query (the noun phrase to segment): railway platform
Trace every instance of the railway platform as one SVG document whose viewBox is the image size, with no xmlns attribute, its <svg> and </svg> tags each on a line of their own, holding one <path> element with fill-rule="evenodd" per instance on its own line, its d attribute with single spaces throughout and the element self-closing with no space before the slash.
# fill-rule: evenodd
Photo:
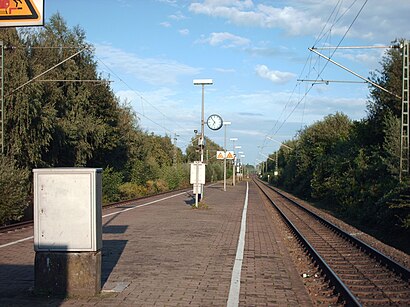
<svg viewBox="0 0 410 307">
<path fill-rule="evenodd" d="M 278 224 L 272 217 L 272 208 L 263 201 L 254 183 L 244 181 L 235 186 L 228 186 L 225 192 L 221 183 L 206 187 L 203 201 L 206 206 L 199 209 L 191 209 L 195 199 L 191 192 L 179 192 L 169 196 L 157 196 L 103 212 L 102 287 L 101 295 L 85 298 L 75 298 L 38 297 L 33 294 L 34 277 L 33 227 L 0 235 L 0 306 L 278 306 L 311 306 L 312 303 L 285 247 L 283 236 L 277 228 Z"/>
</svg>

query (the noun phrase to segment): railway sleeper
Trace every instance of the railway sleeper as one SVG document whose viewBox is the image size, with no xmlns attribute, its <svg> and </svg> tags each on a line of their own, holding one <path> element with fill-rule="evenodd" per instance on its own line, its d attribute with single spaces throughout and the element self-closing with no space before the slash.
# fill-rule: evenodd
<svg viewBox="0 0 410 307">
<path fill-rule="evenodd" d="M 404 289 L 400 290 L 395 287 L 388 288 L 386 289 L 383 287 L 382 289 L 384 293 L 386 293 L 388 296 L 393 297 L 393 296 L 402 299 L 400 300 L 405 299 L 409 302 L 410 302 L 409 294 L 409 290 Z"/>
<path fill-rule="evenodd" d="M 381 299 L 379 298 L 373 297 L 375 298 L 360 298 L 360 302 L 365 306 L 387 306 L 392 305 L 393 302 L 390 300 L 386 298 Z M 401 305 L 404 306 L 406 305 Z"/>
</svg>

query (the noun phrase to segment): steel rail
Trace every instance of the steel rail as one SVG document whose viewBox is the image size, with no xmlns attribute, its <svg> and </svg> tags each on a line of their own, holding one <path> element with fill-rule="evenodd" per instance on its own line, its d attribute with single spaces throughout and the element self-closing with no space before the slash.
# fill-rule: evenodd
<svg viewBox="0 0 410 307">
<path fill-rule="evenodd" d="M 0 227 L 0 233 L 3 233 L 11 231 L 18 229 L 24 228 L 33 224 L 33 220 L 28 220 L 30 221 L 25 221 L 11 224 L 3 226 Z"/>
<path fill-rule="evenodd" d="M 258 180 L 253 179 L 256 184 L 278 212 L 284 221 L 299 240 L 305 248 L 306 248 L 316 264 L 324 273 L 326 278 L 335 289 L 337 293 L 339 293 L 347 306 L 362 306 L 356 297 L 343 282 L 327 263 L 319 254 L 316 250 L 308 241 L 298 230 L 294 224 L 289 220 L 283 212 L 276 204 L 268 195 L 259 185 L 257 181 L 263 184 L 270 189 L 270 187 Z"/>
<path fill-rule="evenodd" d="M 407 281 L 410 281 L 410 270 L 392 259 L 378 250 L 369 245 L 363 241 L 349 234 L 337 226 L 316 214 L 303 206 L 294 200 L 290 198 L 280 191 L 262 182 L 266 186 L 271 189 L 303 210 L 309 214 L 313 216 L 333 231 L 339 234 L 346 240 L 351 242 L 357 246 L 365 251 L 376 259 L 382 264 L 387 266 L 388 268 Z"/>
</svg>

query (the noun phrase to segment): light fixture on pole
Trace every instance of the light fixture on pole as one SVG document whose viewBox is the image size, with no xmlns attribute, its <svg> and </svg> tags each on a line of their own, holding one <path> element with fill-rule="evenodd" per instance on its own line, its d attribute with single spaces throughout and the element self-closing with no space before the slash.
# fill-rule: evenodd
<svg viewBox="0 0 410 307">
<path fill-rule="evenodd" d="M 226 154 L 227 150 L 226 145 L 226 127 L 227 125 L 231 125 L 231 122 L 227 121 L 223 121 L 224 129 L 224 191 L 226 191 Z"/>
<path fill-rule="evenodd" d="M 265 162 L 259 159 L 256 159 L 256 162 L 260 162 L 255 166 L 258 168 L 259 172 L 258 176 L 259 175 L 261 175 L 263 170 L 263 163 Z"/>
<path fill-rule="evenodd" d="M 233 161 L 233 185 L 234 187 L 236 183 L 235 180 L 235 163 L 236 159 L 235 152 L 235 142 L 236 140 L 237 142 L 238 138 L 230 138 L 230 141 L 234 142 L 233 143 L 234 158 Z"/>
<path fill-rule="evenodd" d="M 173 162 L 173 166 L 176 167 L 177 163 L 177 139 L 180 135 L 176 133 L 174 133 L 174 153 Z"/>
<path fill-rule="evenodd" d="M 237 157 L 237 154 L 236 156 L 235 149 L 240 149 L 243 147 L 238 145 L 239 146 L 234 146 L 235 160 L 235 164 L 233 170 L 235 174 L 235 176 L 234 178 L 238 180 L 239 183 L 240 179 L 240 178 L 238 170 L 239 169 L 238 165 L 240 165 L 241 161 L 241 160 L 239 156 L 239 152 Z M 237 173 L 238 175 L 237 177 L 236 175 Z M 235 183 L 236 185 L 236 180 Z"/>
<path fill-rule="evenodd" d="M 245 169 L 244 162 L 244 158 L 247 157 L 243 154 L 240 155 L 240 156 L 242 160 L 241 175 L 243 181 L 244 175 L 246 175 L 246 173 L 244 174 Z"/>
<path fill-rule="evenodd" d="M 203 163 L 204 151 L 204 122 L 205 124 L 204 117 L 204 86 L 207 85 L 212 85 L 214 80 L 210 79 L 194 79 L 193 82 L 194 85 L 201 85 L 202 87 L 202 98 L 201 117 L 201 131 L 200 144 L 201 154 L 201 158 L 200 162 Z M 202 194 L 201 196 L 203 199 L 203 186 L 202 184 L 201 190 Z"/>
</svg>

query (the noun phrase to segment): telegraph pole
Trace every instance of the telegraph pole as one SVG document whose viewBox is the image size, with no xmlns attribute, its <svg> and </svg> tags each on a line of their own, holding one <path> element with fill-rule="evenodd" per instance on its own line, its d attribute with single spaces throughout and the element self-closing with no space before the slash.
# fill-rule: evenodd
<svg viewBox="0 0 410 307">
<path fill-rule="evenodd" d="M 370 84 L 394 96 L 402 101 L 401 112 L 401 124 L 400 147 L 400 162 L 399 179 L 401 183 L 405 177 L 409 177 L 410 169 L 410 155 L 409 142 L 410 131 L 409 126 L 410 122 L 409 111 L 409 41 L 405 40 L 400 46 L 377 46 L 335 47 L 309 48 L 308 49 L 321 57 L 352 74 Z M 386 89 L 372 81 L 358 74 L 317 51 L 319 49 L 336 49 L 361 48 L 400 48 L 402 52 L 403 69 L 402 80 L 402 97 Z M 333 82 L 327 79 L 326 83 Z M 307 80 L 299 80 L 303 82 Z"/>
<path fill-rule="evenodd" d="M 175 168 L 177 164 L 177 137 L 179 137 L 179 135 L 175 133 L 174 134 L 174 151 L 173 164 Z"/>
<path fill-rule="evenodd" d="M 409 55 L 409 41 L 404 41 L 402 46 L 403 66 L 403 73 L 402 96 L 402 101 L 401 134 L 400 160 L 400 181 L 403 181 L 404 177 L 408 177 L 409 173 L 409 118 Z"/>
<path fill-rule="evenodd" d="M 193 80 L 193 84 L 196 85 L 201 85 L 202 89 L 202 93 L 201 114 L 201 129 L 200 146 L 200 150 L 201 154 L 200 159 L 201 165 L 204 161 L 204 148 L 205 144 L 204 133 L 204 123 L 205 125 L 204 116 L 204 89 L 205 85 L 212 85 L 214 80 L 210 79 L 195 79 L 197 80 Z M 201 185 L 201 198 L 205 197 L 204 196 L 204 187 L 205 186 Z"/>
</svg>

